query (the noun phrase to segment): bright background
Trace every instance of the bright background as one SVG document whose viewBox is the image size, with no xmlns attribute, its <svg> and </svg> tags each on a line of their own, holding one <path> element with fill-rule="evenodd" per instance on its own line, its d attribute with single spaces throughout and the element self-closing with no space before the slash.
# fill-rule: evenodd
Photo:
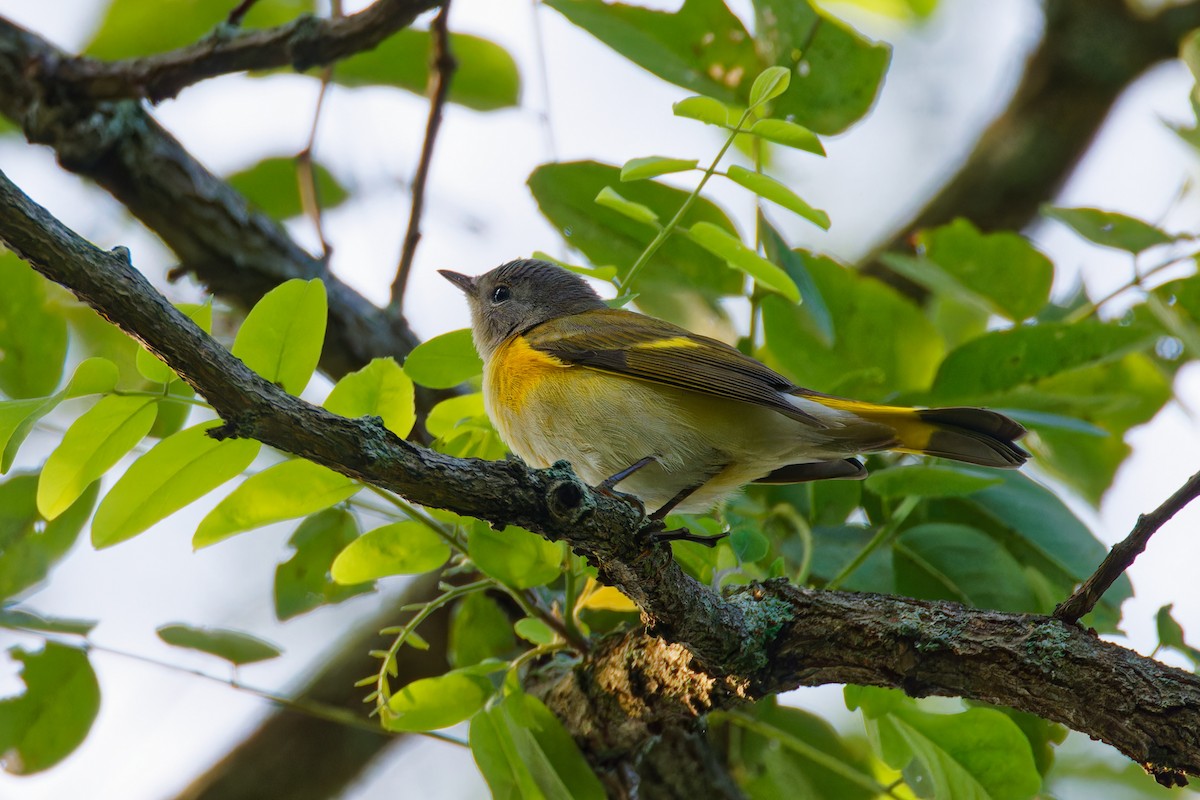
<svg viewBox="0 0 1200 800">
<path fill-rule="evenodd" d="M 613 163 L 653 153 L 708 159 L 720 145 L 711 129 L 671 115 L 671 104 L 687 94 L 634 67 L 548 9 L 537 9 L 527 0 L 454 0 L 450 27 L 496 40 L 518 60 L 524 83 L 521 108 L 484 114 L 449 105 L 434 162 L 407 313 L 422 338 L 465 325 L 462 297 L 434 271 L 445 267 L 473 274 L 539 249 L 562 254 L 560 239 L 540 215 L 523 181 L 536 164 L 589 157 Z M 848 134 L 827 141 L 828 159 L 789 154 L 780 161 L 788 183 L 834 220 L 828 234 L 809 226 L 787 231 L 793 242 L 852 260 L 892 233 L 967 155 L 976 135 L 1003 107 L 1039 34 L 1040 12 L 1032 0 L 943 0 L 936 15 L 915 27 L 859 13 L 848 17 L 867 34 L 894 44 L 893 63 L 875 110 Z M 96 553 L 85 537 L 26 605 L 43 613 L 101 620 L 93 636 L 97 644 L 226 677 L 221 663 L 161 644 L 154 628 L 172 621 L 245 629 L 285 647 L 285 658 L 244 668 L 237 677 L 248 684 L 285 693 L 312 672 L 352 621 L 383 606 L 404 580 L 383 581 L 384 592 L 318 610 L 280 626 L 269 603 L 275 564 L 284 559 L 290 525 L 273 526 L 194 554 L 189 541 L 196 522 L 217 500 L 209 498 L 126 544 Z M 271 710 L 266 703 L 215 681 L 98 651 L 92 659 L 102 687 L 101 712 L 85 744 L 59 767 L 28 779 L 0 775 L 0 797 L 138 800 L 172 796 L 223 754 Z M 389 89 L 344 89 L 333 86 L 322 117 L 316 155 L 355 195 L 324 218 L 334 272 L 369 298 L 385 302 L 408 217 L 408 188 L 425 128 L 426 100 Z M 1174 230 L 1196 231 L 1195 156 L 1163 123 L 1192 121 L 1187 96 L 1193 82 L 1181 64 L 1169 63 L 1144 76 L 1124 96 L 1058 202 L 1127 212 Z M 224 77 L 191 88 L 153 113 L 196 157 L 220 175 L 235 172 L 269 155 L 292 155 L 304 146 L 312 120 L 318 81 L 285 74 L 267 79 Z M 1200 427 L 1193 416 L 1200 396 L 1200 365 L 1179 372 L 1176 402 L 1128 437 L 1134 449 L 1097 514 L 1080 502 L 1073 506 L 1105 543 L 1113 543 L 1200 467 Z M 138 268 L 158 277 L 173 265 L 171 254 L 105 193 L 58 169 L 47 148 L 0 142 L 0 169 L 54 214 L 102 247 L 128 245 Z M 1165 526 L 1131 570 L 1136 596 L 1124 606 L 1125 644 L 1146 654 L 1155 646 L 1154 613 L 1167 602 L 1194 640 L 1200 637 L 1200 592 L 1193 587 L 1200 549 L 1199 503 Z M 487 793 L 467 751 L 413 737 L 382 759 L 347 796 L 444 798 L 477 797 Z M 1088 245 L 1054 222 L 1026 231 L 1057 265 L 1059 294 L 1083 280 L 1094 298 L 1130 280 L 1130 257 Z M 0 13 L 74 52 L 87 41 L 105 5 L 97 0 L 0 0 Z M 793 692 L 789 701 L 830 715 L 845 729 L 861 732 L 861 722 L 844 710 L 839 686 Z M 747 199 L 717 186 L 712 196 L 746 225 L 752 210 Z M 54 430 L 28 442 L 19 464 L 37 465 L 54 443 Z M 0 696 L 21 691 L 15 663 L 0 659 Z M 289 229 L 304 246 L 319 250 L 309 224 L 297 220 Z M 194 299 L 197 289 L 184 283 L 166 289 L 173 299 Z M 328 388 L 315 381 L 308 392 L 319 400 Z M 1076 797 L 1097 796 L 1082 784 Z"/>
</svg>

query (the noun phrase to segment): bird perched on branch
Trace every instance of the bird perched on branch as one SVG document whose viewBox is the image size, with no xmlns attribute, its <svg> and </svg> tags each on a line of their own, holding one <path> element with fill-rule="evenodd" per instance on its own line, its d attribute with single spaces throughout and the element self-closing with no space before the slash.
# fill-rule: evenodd
<svg viewBox="0 0 1200 800">
<path fill-rule="evenodd" d="M 580 276 L 541 260 L 515 260 L 475 278 L 443 269 L 440 273 L 465 293 L 470 307 L 474 344 L 484 362 L 485 408 L 505 443 L 530 466 L 545 467 L 565 458 L 584 481 L 637 496 L 660 519 L 673 509 L 701 513 L 746 483 L 791 483 L 830 478 L 861 479 L 867 474 L 856 454 L 886 450 L 935 456 L 992 467 L 1017 468 L 1029 457 L 1015 442 L 1026 432 L 1019 423 L 995 411 L 966 407 L 919 409 L 880 405 L 822 394 L 802 387 L 731 346 L 643 314 L 610 308 Z"/>
</svg>

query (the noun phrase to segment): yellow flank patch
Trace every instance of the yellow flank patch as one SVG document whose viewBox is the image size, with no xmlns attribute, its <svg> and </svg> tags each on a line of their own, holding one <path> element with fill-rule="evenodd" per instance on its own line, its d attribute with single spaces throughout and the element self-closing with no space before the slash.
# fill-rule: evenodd
<svg viewBox="0 0 1200 800">
<path fill-rule="evenodd" d="M 555 358 L 532 348 L 524 337 L 518 335 L 499 347 L 488 363 L 488 382 L 491 392 L 490 400 L 498 406 L 517 412 L 523 408 L 530 394 L 551 371 L 570 367 Z"/>
<path fill-rule="evenodd" d="M 688 348 L 697 348 L 702 346 L 701 344 L 688 338 L 680 336 L 639 343 L 632 345 L 631 349 L 665 349 Z"/>
</svg>

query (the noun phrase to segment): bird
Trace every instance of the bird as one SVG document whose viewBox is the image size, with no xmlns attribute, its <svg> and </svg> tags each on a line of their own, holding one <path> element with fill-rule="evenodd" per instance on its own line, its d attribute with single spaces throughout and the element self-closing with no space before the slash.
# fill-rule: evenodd
<svg viewBox="0 0 1200 800">
<path fill-rule="evenodd" d="M 473 343 L 484 364 L 483 393 L 485 408 L 503 442 L 529 466 L 544 468 L 564 459 L 587 484 L 636 497 L 656 520 L 673 511 L 703 514 L 748 483 L 786 484 L 825 479 L 862 479 L 868 474 L 858 455 L 881 451 L 934 456 L 988 467 L 1019 468 L 1030 455 L 1015 443 L 1027 432 L 1017 421 L 995 411 L 976 407 L 916 408 L 875 404 L 809 390 L 728 344 L 642 313 L 609 307 L 583 278 L 559 266 L 539 259 L 517 259 L 474 277 L 447 270 L 438 271 L 467 296 Z"/>
</svg>

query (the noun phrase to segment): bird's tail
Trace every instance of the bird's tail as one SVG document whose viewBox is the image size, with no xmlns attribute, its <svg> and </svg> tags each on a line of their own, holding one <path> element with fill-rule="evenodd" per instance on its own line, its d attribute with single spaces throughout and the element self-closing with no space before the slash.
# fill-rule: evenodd
<svg viewBox="0 0 1200 800">
<path fill-rule="evenodd" d="M 958 407 L 919 409 L 878 405 L 817 395 L 808 398 L 828 407 L 850 412 L 867 421 L 887 428 L 895 433 L 892 442 L 879 449 L 941 457 L 990 467 L 1018 468 L 1028 459 L 1029 454 L 1015 442 L 1026 433 L 1025 428 L 1013 419 L 994 411 L 971 407 Z"/>
</svg>

